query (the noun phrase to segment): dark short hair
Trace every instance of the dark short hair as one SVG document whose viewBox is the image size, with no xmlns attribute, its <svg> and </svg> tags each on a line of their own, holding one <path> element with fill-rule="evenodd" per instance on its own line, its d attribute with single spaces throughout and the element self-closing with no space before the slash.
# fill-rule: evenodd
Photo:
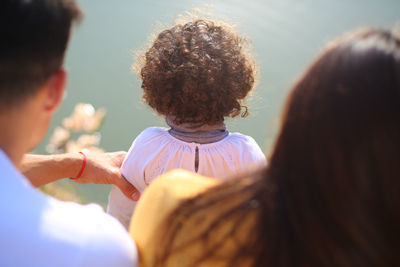
<svg viewBox="0 0 400 267">
<path fill-rule="evenodd" d="M 247 116 L 247 107 L 243 106 L 242 102 L 254 86 L 254 79 L 256 74 L 254 61 L 246 49 L 247 40 L 236 33 L 231 26 L 225 23 L 203 19 L 199 19 L 183 24 L 178 24 L 171 28 L 163 31 L 159 34 L 150 48 L 145 54 L 139 64 L 140 76 L 142 80 L 143 100 L 161 115 L 174 115 L 176 123 L 193 122 L 201 122 L 209 124 L 215 124 L 221 122 L 226 116 L 234 117 L 242 113 L 243 117 Z"/>
<path fill-rule="evenodd" d="M 2 0 L 0 3 L 0 36 L 2 41 L 0 43 L 0 103 L 3 107 L 20 102 L 36 92 L 45 81 L 55 72 L 61 67 L 70 33 L 70 29 L 73 22 L 78 21 L 81 17 L 81 12 L 74 0 Z"/>
</svg>

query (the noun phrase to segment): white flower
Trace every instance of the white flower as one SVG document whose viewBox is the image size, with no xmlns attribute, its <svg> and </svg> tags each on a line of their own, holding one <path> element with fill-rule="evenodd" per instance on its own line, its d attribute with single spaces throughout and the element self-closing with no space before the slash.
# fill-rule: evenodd
<svg viewBox="0 0 400 267">
<path fill-rule="evenodd" d="M 72 140 L 67 142 L 65 152 L 68 153 L 77 153 L 81 151 L 85 151 L 83 152 L 87 154 L 90 153 L 102 153 L 105 151 L 95 146 L 83 146 L 77 142 Z"/>
<path fill-rule="evenodd" d="M 62 153 L 65 146 L 70 137 L 70 132 L 67 130 L 61 127 L 56 127 L 52 136 L 50 139 L 49 143 L 46 147 L 47 151 L 52 154 L 57 153 Z"/>
<path fill-rule="evenodd" d="M 91 104 L 79 103 L 75 107 L 70 117 L 65 118 L 62 123 L 63 127 L 57 127 L 46 148 L 47 151 L 52 154 L 84 151 L 92 153 L 100 153 L 104 151 L 98 147 L 100 143 L 101 135 L 96 131 L 100 128 L 105 116 L 106 112 L 104 108 L 101 108 L 96 111 Z M 93 134 L 81 134 L 77 140 L 71 140 L 71 131 L 74 136 L 74 132 L 87 132 Z"/>
<path fill-rule="evenodd" d="M 106 113 L 105 109 L 101 108 L 96 111 L 91 104 L 80 103 L 75 106 L 74 111 L 70 117 L 64 119 L 62 125 L 67 129 L 74 131 L 79 131 L 94 132 L 99 129 Z"/>
<path fill-rule="evenodd" d="M 76 141 L 72 140 L 68 141 L 65 147 L 65 152 L 70 153 L 76 153 L 80 151 L 84 151 L 88 153 L 100 153 L 104 152 L 102 149 L 98 148 L 98 146 L 100 142 L 101 137 L 100 133 L 96 133 L 92 135 L 81 135 Z"/>
<path fill-rule="evenodd" d="M 76 142 L 80 145 L 84 147 L 97 146 L 99 145 L 101 137 L 100 133 L 94 133 L 96 134 L 88 135 L 89 134 L 82 135 L 78 138 Z"/>
</svg>

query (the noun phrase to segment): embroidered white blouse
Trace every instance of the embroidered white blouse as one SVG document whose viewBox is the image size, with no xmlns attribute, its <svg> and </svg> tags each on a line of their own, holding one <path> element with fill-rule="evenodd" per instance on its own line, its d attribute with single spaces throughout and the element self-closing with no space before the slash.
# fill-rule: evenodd
<svg viewBox="0 0 400 267">
<path fill-rule="evenodd" d="M 156 127 L 152 127 L 144 130 L 134 141 L 121 167 L 121 171 L 125 178 L 137 188 L 142 193 L 149 184 L 160 175 L 174 169 L 183 169 L 194 172 L 207 177 L 214 177 L 218 179 L 224 179 L 250 170 L 253 168 L 266 164 L 266 160 L 265 156 L 258 145 L 252 137 L 237 133 L 231 133 L 220 141 L 206 144 L 190 143 L 182 141 L 170 135 L 167 128 Z M 128 228 L 136 203 L 125 197 L 121 191 L 114 185 L 109 196 L 108 213 L 115 217 L 127 228 Z"/>
</svg>

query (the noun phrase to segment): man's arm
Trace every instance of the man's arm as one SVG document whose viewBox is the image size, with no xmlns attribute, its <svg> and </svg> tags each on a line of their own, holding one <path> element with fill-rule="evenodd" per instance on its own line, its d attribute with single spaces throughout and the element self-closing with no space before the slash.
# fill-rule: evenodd
<svg viewBox="0 0 400 267">
<path fill-rule="evenodd" d="M 26 154 L 24 157 L 20 166 L 21 171 L 31 182 L 36 187 L 67 177 L 75 177 L 78 173 L 82 166 L 83 160 L 83 156 L 78 153 L 66 153 L 68 154 L 46 155 L 40 155 Z M 120 174 L 120 167 L 127 152 L 113 152 L 111 153 L 88 154 L 86 166 L 80 178 L 73 180 L 81 184 L 91 183 L 100 184 L 114 184 L 129 198 L 135 201 L 139 200 L 139 192 Z"/>
</svg>

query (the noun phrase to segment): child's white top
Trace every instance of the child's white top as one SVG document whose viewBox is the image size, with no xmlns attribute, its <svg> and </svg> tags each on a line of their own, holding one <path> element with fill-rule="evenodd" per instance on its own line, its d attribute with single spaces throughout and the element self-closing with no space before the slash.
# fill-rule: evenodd
<svg viewBox="0 0 400 267">
<path fill-rule="evenodd" d="M 266 164 L 266 160 L 265 156 L 258 145 L 252 137 L 237 133 L 231 133 L 220 141 L 206 144 L 190 143 L 182 141 L 170 135 L 167 128 L 156 127 L 152 127 L 144 130 L 134 141 L 122 165 L 121 170 L 124 177 L 131 183 L 142 193 L 151 182 L 160 175 L 174 169 L 181 168 L 189 171 L 196 172 L 195 167 L 196 147 L 198 150 L 198 164 L 197 173 L 204 176 L 213 177 L 221 179 L 227 178 L 250 170 L 255 167 Z M 108 212 L 115 217 L 128 229 L 134 207 L 136 203 L 130 200 L 114 185 L 109 196 Z"/>
</svg>

